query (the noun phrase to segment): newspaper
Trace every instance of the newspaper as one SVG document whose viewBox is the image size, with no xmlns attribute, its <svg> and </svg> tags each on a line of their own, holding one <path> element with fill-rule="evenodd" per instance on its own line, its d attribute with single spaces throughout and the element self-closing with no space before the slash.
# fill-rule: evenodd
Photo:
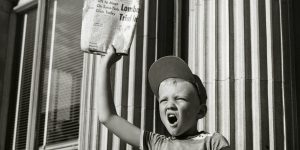
<svg viewBox="0 0 300 150">
<path fill-rule="evenodd" d="M 138 18 L 138 14 L 140 7 L 140 0 L 85 0 L 83 8 L 82 24 L 81 35 L 81 50 L 85 52 L 96 54 L 105 55 L 108 47 L 111 43 L 116 49 L 117 53 L 123 54 L 127 55 L 133 38 L 134 32 Z"/>
</svg>

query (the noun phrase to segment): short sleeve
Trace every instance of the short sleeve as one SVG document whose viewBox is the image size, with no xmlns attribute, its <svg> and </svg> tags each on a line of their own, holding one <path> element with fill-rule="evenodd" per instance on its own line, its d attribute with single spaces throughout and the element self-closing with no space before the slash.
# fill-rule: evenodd
<svg viewBox="0 0 300 150">
<path fill-rule="evenodd" d="M 153 150 L 160 149 L 158 148 L 162 145 L 164 138 L 165 140 L 165 136 L 158 134 L 146 131 L 143 131 L 141 136 L 142 136 L 140 140 L 140 149 L 143 150 Z"/>
<path fill-rule="evenodd" d="M 230 146 L 227 140 L 222 134 L 218 133 L 214 133 L 213 137 L 212 138 L 212 139 L 211 143 L 212 141 L 212 146 L 214 150 L 229 150 Z"/>
</svg>

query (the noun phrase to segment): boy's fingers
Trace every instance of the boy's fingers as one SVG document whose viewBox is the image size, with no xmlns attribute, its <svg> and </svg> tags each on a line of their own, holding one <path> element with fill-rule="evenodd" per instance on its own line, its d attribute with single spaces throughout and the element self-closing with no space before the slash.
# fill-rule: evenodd
<svg viewBox="0 0 300 150">
<path fill-rule="evenodd" d="M 105 57 L 104 60 L 106 60 L 109 65 L 111 65 L 117 61 L 120 60 L 121 56 L 116 53 L 116 50 L 113 45 L 109 45 L 108 50 L 107 48 L 107 52 L 104 57 Z"/>
<path fill-rule="evenodd" d="M 108 49 L 108 53 L 112 54 L 116 54 L 116 50 L 113 45 L 109 45 Z"/>
<path fill-rule="evenodd" d="M 108 60 L 109 60 L 115 55 L 115 51 L 113 47 L 110 45 L 109 46 L 107 49 L 106 54 L 104 54 L 104 58 Z"/>
<path fill-rule="evenodd" d="M 110 46 L 113 50 L 116 54 L 116 48 L 111 44 Z"/>
</svg>

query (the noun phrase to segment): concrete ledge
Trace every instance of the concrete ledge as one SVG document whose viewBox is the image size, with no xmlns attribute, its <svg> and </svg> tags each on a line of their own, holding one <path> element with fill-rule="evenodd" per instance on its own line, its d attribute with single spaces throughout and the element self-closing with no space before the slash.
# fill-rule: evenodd
<svg viewBox="0 0 300 150">
<path fill-rule="evenodd" d="M 34 0 L 30 0 L 28 1 L 27 1 L 23 2 L 25 1 L 20 1 L 17 6 L 13 8 L 15 12 L 19 13 L 32 7 L 36 6 L 38 3 L 38 1 Z"/>
</svg>

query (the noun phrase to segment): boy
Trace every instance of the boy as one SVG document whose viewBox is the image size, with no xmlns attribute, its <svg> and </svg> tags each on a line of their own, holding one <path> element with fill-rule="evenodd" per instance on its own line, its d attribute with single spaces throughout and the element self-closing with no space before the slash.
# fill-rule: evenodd
<svg viewBox="0 0 300 150">
<path fill-rule="evenodd" d="M 106 127 L 121 139 L 134 146 L 138 146 L 142 149 L 149 150 L 219 150 L 229 149 L 229 145 L 227 141 L 222 135 L 217 133 L 211 134 L 197 131 L 197 121 L 205 116 L 207 108 L 206 107 L 206 91 L 200 79 L 195 74 L 194 76 L 186 63 L 178 57 L 170 56 L 164 57 L 156 61 L 149 69 L 149 82 L 152 90 L 157 97 L 159 104 L 159 109 L 161 120 L 172 137 L 169 137 L 141 130 L 126 120 L 117 115 L 114 105 L 111 91 L 110 80 L 110 68 L 115 62 L 119 60 L 121 56 L 116 55 L 115 50 L 112 46 L 110 46 L 106 55 L 102 57 L 98 66 L 98 77 L 96 80 L 97 87 L 100 89 L 95 92 L 97 99 L 97 107 L 99 119 Z"/>
</svg>

